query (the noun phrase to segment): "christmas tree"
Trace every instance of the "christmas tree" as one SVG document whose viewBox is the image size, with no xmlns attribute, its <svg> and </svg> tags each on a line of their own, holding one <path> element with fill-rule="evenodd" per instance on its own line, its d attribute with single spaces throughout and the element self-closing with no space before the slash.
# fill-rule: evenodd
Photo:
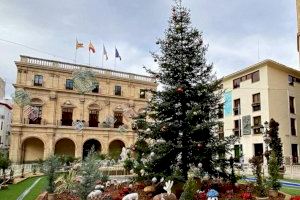
<svg viewBox="0 0 300 200">
<path fill-rule="evenodd" d="M 269 129 L 268 133 L 270 137 L 271 140 L 269 146 L 270 144 L 270 147 L 274 152 L 276 156 L 278 166 L 281 167 L 283 163 L 282 145 L 281 140 L 279 137 L 279 132 L 278 134 L 279 127 L 279 123 L 277 122 L 273 119 L 271 119 L 269 123 Z"/>
<path fill-rule="evenodd" d="M 201 168 L 201 171 L 215 176 L 220 175 L 228 177 L 224 165 L 228 164 L 222 155 L 227 151 L 229 147 L 228 143 L 232 143 L 236 142 L 231 138 L 227 138 L 220 140 L 216 135 L 217 115 L 221 97 L 221 80 L 218 80 L 213 72 L 213 64 L 208 64 L 205 57 L 207 50 L 207 45 L 203 44 L 202 34 L 196 29 L 191 26 L 190 15 L 189 11 L 181 5 L 181 0 L 176 0 L 172 10 L 172 15 L 169 21 L 169 26 L 165 33 L 165 38 L 156 41 L 160 48 L 160 53 L 153 53 L 154 61 L 159 63 L 159 72 L 146 70 L 158 79 L 157 80 L 163 87 L 162 91 L 151 91 L 152 95 L 147 109 L 146 116 L 139 116 L 134 125 L 138 133 L 138 140 L 133 149 L 137 155 L 134 164 L 135 172 L 144 177 L 158 177 L 179 178 L 183 180 L 187 180 L 188 171 L 192 168 Z"/>
</svg>

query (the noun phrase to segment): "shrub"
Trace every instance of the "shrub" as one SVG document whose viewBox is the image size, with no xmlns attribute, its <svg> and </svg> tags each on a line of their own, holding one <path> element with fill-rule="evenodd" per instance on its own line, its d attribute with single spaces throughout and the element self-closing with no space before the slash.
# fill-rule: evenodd
<svg viewBox="0 0 300 200">
<path fill-rule="evenodd" d="M 53 155 L 44 161 L 43 170 L 44 173 L 47 177 L 48 181 L 48 185 L 47 190 L 49 193 L 53 193 L 55 190 L 55 186 L 56 170 L 61 166 L 61 162 L 60 162 L 58 157 L 54 155 Z"/>
<path fill-rule="evenodd" d="M 268 172 L 269 174 L 268 183 L 271 188 L 275 190 L 279 190 L 281 187 L 281 185 L 279 181 L 278 182 L 279 176 L 279 169 L 280 167 L 278 162 L 277 159 L 275 152 L 273 151 L 271 154 L 271 156 L 268 165 Z"/>
<path fill-rule="evenodd" d="M 193 178 L 189 178 L 185 184 L 183 188 L 184 190 L 182 194 L 181 195 L 179 200 L 193 200 L 196 192 L 197 190 L 196 186 L 196 182 Z"/>
<path fill-rule="evenodd" d="M 267 190 L 266 183 L 262 176 L 262 171 L 263 157 L 261 156 L 253 156 L 249 161 L 252 167 L 253 173 L 256 178 L 256 187 L 255 187 L 257 194 L 259 197 L 263 197 L 267 196 Z"/>
</svg>

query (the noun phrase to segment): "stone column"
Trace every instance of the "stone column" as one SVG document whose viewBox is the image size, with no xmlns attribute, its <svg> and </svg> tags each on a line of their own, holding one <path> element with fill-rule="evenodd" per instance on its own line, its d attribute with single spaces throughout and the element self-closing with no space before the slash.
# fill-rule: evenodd
<svg viewBox="0 0 300 200">
<path fill-rule="evenodd" d="M 20 131 L 12 131 L 11 134 L 10 146 L 9 153 L 9 159 L 14 163 L 20 163 L 21 161 L 22 148 L 21 137 L 22 135 Z"/>
<path fill-rule="evenodd" d="M 55 145 L 55 137 L 54 139 L 55 134 L 54 132 L 50 132 L 46 134 L 43 138 L 45 143 L 44 144 L 44 160 L 48 158 L 49 156 L 54 155 Z"/>
<path fill-rule="evenodd" d="M 83 141 L 82 134 L 77 134 L 75 140 L 75 149 L 76 147 L 75 152 L 75 158 L 82 158 L 83 148 Z"/>
</svg>

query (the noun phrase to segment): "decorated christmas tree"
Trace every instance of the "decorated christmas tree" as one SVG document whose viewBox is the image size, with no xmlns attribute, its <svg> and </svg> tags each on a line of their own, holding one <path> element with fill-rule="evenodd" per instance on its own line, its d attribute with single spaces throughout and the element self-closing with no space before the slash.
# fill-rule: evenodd
<svg viewBox="0 0 300 200">
<path fill-rule="evenodd" d="M 176 0 L 172 9 L 172 13 L 164 39 L 159 39 L 157 42 L 160 48 L 160 53 L 153 53 L 154 61 L 158 63 L 160 69 L 156 72 L 149 70 L 147 71 L 158 79 L 157 80 L 164 88 L 160 91 L 151 91 L 152 95 L 146 113 L 136 119 L 134 126 L 138 134 L 138 139 L 133 149 L 136 155 L 136 159 L 134 163 L 135 172 L 142 177 L 153 177 L 178 178 L 182 180 L 187 180 L 188 172 L 191 169 L 196 169 L 213 176 L 219 176 L 227 177 L 226 168 L 227 163 L 224 155 L 229 147 L 229 143 L 234 143 L 234 139 L 230 137 L 220 140 L 216 134 L 217 120 L 217 116 L 222 94 L 221 85 L 221 80 L 218 80 L 213 72 L 213 65 L 207 63 L 206 57 L 207 45 L 203 44 L 202 33 L 191 26 L 190 15 L 189 11 L 181 5 L 181 0 Z"/>
</svg>

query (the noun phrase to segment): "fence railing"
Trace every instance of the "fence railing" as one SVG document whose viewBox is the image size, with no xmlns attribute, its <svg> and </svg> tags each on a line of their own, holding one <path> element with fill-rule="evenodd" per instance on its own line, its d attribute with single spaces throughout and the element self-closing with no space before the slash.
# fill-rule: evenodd
<svg viewBox="0 0 300 200">
<path fill-rule="evenodd" d="M 134 80 L 148 82 L 154 83 L 155 79 L 156 78 L 142 75 L 117 71 L 106 69 L 77 64 L 75 64 L 64 62 L 52 60 L 38 58 L 27 56 L 21 55 L 21 62 L 31 64 L 37 65 L 41 67 L 48 67 L 69 70 L 88 69 L 93 71 L 97 74 L 98 74 L 110 77 L 116 77 Z"/>
</svg>

